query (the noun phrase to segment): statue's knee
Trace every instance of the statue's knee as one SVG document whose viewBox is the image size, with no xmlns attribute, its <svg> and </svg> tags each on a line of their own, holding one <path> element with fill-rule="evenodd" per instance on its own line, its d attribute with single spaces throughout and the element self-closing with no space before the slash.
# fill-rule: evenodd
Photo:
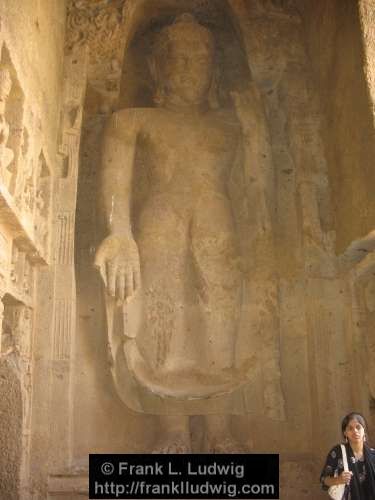
<svg viewBox="0 0 375 500">
<path fill-rule="evenodd" d="M 228 256 L 223 257 L 223 254 L 213 252 L 209 254 L 202 252 L 196 259 L 198 264 L 197 271 L 201 279 L 199 280 L 200 286 L 200 294 L 206 303 L 222 304 L 222 307 L 232 307 L 239 299 L 242 281 L 242 277 L 237 256 L 233 254 L 229 259 Z"/>
<path fill-rule="evenodd" d="M 199 267 L 206 273 L 215 275 L 217 274 L 226 276 L 229 275 L 238 275 L 240 268 L 240 259 L 237 242 L 232 232 L 222 232 L 214 234 L 202 235 L 196 234 L 192 241 L 192 252 Z"/>
</svg>

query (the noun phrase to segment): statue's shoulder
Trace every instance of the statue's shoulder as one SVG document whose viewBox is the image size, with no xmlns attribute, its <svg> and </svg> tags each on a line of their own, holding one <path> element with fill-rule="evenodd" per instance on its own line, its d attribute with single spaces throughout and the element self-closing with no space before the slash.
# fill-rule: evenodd
<svg viewBox="0 0 375 500">
<path fill-rule="evenodd" d="M 106 133 L 115 136 L 122 136 L 125 134 L 130 134 L 137 133 L 144 125 L 147 121 L 151 108 L 124 108 L 113 113 L 108 119 L 106 123 Z"/>
<path fill-rule="evenodd" d="M 125 108 L 120 110 L 116 111 L 108 118 L 107 122 L 107 126 L 109 129 L 114 130 L 124 127 L 129 127 L 129 123 L 138 122 L 140 117 L 139 108 Z"/>
</svg>

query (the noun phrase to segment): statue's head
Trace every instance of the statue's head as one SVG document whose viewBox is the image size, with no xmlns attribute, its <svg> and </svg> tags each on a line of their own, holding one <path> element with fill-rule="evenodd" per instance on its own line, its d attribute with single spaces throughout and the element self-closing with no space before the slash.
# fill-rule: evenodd
<svg viewBox="0 0 375 500">
<path fill-rule="evenodd" d="M 160 104 L 169 99 L 177 101 L 185 105 L 199 104 L 207 100 L 208 93 L 212 82 L 214 58 L 214 41 L 212 33 L 197 22 L 191 14 L 184 14 L 176 18 L 174 23 L 166 27 L 159 33 L 154 49 L 151 67 L 157 86 L 156 101 Z"/>
<path fill-rule="evenodd" d="M 0 66 L 0 101 L 6 101 L 10 93 L 12 85 L 12 81 L 9 69 L 8 68 L 4 66 Z"/>
</svg>

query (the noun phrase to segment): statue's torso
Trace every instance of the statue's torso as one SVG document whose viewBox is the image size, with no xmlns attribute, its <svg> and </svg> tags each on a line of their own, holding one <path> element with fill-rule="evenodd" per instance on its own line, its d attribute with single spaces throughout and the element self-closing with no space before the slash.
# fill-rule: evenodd
<svg viewBox="0 0 375 500">
<path fill-rule="evenodd" d="M 237 123 L 229 113 L 211 111 L 200 115 L 194 115 L 170 111 L 159 108 L 134 109 L 134 119 L 139 122 L 137 145 L 137 155 L 147 170 L 150 187 L 150 195 L 159 192 L 173 196 L 185 192 L 189 192 L 193 201 L 203 192 L 209 190 L 226 194 L 226 185 L 235 156 L 238 145 L 239 127 Z M 126 127 L 126 111 L 120 122 L 120 126 Z"/>
<path fill-rule="evenodd" d="M 157 394 L 182 397 L 191 394 L 195 397 L 232 389 L 237 383 L 231 370 L 233 365 L 235 340 L 238 322 L 241 293 L 241 278 L 238 267 L 238 251 L 235 224 L 227 186 L 232 167 L 236 159 L 241 133 L 240 125 L 230 113 L 212 111 L 198 115 L 174 112 L 159 108 L 129 109 L 118 112 L 115 117 L 115 130 L 109 129 L 118 142 L 114 150 L 130 159 L 129 151 L 135 151 L 132 193 L 132 229 L 139 252 L 142 288 L 142 293 L 138 307 L 140 314 L 135 341 L 127 342 L 124 349 L 127 366 L 141 384 Z M 201 382 L 208 373 L 216 378 L 208 388 Z M 136 201 L 138 189 L 143 189 L 143 184 L 148 185 Z M 146 176 L 136 177 L 145 168 Z M 218 378 L 224 368 L 229 372 Z M 121 153 L 121 143 L 126 147 Z M 219 335 L 220 342 L 213 341 Z"/>
</svg>

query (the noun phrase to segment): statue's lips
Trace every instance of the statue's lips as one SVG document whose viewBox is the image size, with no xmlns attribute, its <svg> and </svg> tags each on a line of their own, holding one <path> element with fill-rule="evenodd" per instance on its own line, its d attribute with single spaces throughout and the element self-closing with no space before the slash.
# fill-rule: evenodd
<svg viewBox="0 0 375 500">
<path fill-rule="evenodd" d="M 148 365 L 141 354 L 134 339 L 128 339 L 124 344 L 124 352 L 129 371 L 140 385 L 158 396 L 180 399 L 203 399 L 225 395 L 230 393 L 244 385 L 250 381 L 251 373 L 255 360 L 251 359 L 245 364 L 239 368 L 224 369 L 219 372 L 211 373 L 203 372 L 197 369 L 187 370 L 165 370 L 161 369 L 155 370 Z"/>
</svg>

